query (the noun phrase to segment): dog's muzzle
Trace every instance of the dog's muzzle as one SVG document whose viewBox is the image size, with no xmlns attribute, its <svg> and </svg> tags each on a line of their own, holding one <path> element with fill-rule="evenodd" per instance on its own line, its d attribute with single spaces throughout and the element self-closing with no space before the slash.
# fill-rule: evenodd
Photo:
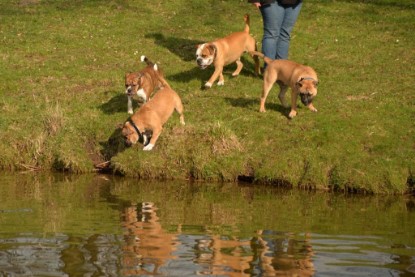
<svg viewBox="0 0 415 277">
<path fill-rule="evenodd" d="M 312 102 L 313 98 L 311 94 L 307 93 L 302 93 L 301 95 L 300 93 L 301 101 L 305 106 L 307 106 Z"/>
<path fill-rule="evenodd" d="M 127 87 L 127 88 L 125 92 L 128 96 L 132 96 L 133 94 L 133 90 L 131 86 Z"/>
<path fill-rule="evenodd" d="M 124 142 L 126 144 L 124 145 L 128 147 L 132 146 L 133 143 L 128 139 L 126 138 Z"/>
<path fill-rule="evenodd" d="M 197 65 L 202 69 L 204 69 L 208 67 L 208 64 L 205 64 L 203 59 L 201 58 L 199 58 L 195 61 L 197 61 Z"/>
</svg>

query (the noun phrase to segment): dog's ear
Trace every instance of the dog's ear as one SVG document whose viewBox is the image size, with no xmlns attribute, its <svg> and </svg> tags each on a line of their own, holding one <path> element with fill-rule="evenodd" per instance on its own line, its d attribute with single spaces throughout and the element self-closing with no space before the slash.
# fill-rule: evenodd
<svg viewBox="0 0 415 277">
<path fill-rule="evenodd" d="M 122 129 L 124 125 L 123 123 L 118 123 L 116 126 L 117 129 Z"/>
<path fill-rule="evenodd" d="M 213 44 L 208 44 L 206 47 L 212 55 L 216 55 L 215 54 L 217 50 L 216 46 Z"/>
<path fill-rule="evenodd" d="M 296 86 L 301 88 L 302 86 L 302 82 L 301 84 L 302 79 L 296 82 Z"/>
</svg>

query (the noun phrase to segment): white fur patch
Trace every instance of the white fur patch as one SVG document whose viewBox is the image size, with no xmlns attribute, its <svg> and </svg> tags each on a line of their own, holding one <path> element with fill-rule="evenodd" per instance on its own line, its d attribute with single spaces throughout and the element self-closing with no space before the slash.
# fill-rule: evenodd
<svg viewBox="0 0 415 277">
<path fill-rule="evenodd" d="M 205 46 L 205 44 L 201 44 L 203 45 L 199 45 L 199 47 L 197 49 L 196 53 L 197 57 L 201 56 L 201 53 Z"/>
<path fill-rule="evenodd" d="M 156 72 L 158 69 L 158 68 L 157 64 L 154 64 L 153 68 Z"/>
<path fill-rule="evenodd" d="M 140 57 L 141 62 L 144 62 L 146 57 L 143 55 Z"/>
<path fill-rule="evenodd" d="M 212 86 L 213 85 L 209 82 L 206 82 L 205 85 L 205 87 L 211 88 Z"/>
<path fill-rule="evenodd" d="M 131 86 L 128 86 L 125 91 L 126 94 L 128 94 L 128 92 L 131 88 Z"/>
<path fill-rule="evenodd" d="M 219 86 L 223 86 L 224 85 L 224 81 L 218 81 L 217 85 Z"/>
<path fill-rule="evenodd" d="M 141 89 L 137 91 L 137 96 L 143 99 L 145 103 L 147 101 L 147 97 L 145 92 L 144 89 Z"/>
<path fill-rule="evenodd" d="M 151 144 L 149 144 L 142 149 L 145 151 L 151 151 L 153 149 L 154 145 L 150 143 Z"/>
<path fill-rule="evenodd" d="M 133 114 L 132 100 L 130 96 L 128 96 L 128 112 L 129 114 Z"/>
<path fill-rule="evenodd" d="M 143 145 L 146 145 L 148 141 L 148 139 L 147 135 L 143 135 Z"/>
</svg>

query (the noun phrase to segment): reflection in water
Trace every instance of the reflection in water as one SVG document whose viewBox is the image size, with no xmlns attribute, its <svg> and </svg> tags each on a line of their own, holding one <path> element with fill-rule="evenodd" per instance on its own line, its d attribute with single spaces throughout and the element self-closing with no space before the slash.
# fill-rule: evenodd
<svg viewBox="0 0 415 277">
<path fill-rule="evenodd" d="M 0 276 L 150 276 L 154 275 L 173 276 L 336 276 L 410 276 L 415 274 L 415 238 L 413 230 L 415 223 L 415 214 L 412 208 L 413 198 L 385 197 L 348 197 L 329 194 L 279 190 L 271 187 L 246 187 L 233 184 L 224 185 L 176 183 L 146 183 L 125 179 L 105 178 L 93 176 L 49 176 L 30 175 L 26 176 L 6 176 L 0 179 Z"/>
<path fill-rule="evenodd" d="M 176 248 L 177 241 L 176 235 L 166 232 L 162 227 L 156 212 L 157 209 L 153 202 L 143 202 L 126 208 L 123 214 L 123 226 L 125 230 L 125 245 L 123 248 L 123 268 L 122 272 L 124 276 L 135 276 L 144 274 L 149 275 L 156 275 L 160 274 L 159 268 L 168 261 L 177 258 L 171 254 Z"/>
<path fill-rule="evenodd" d="M 253 244 L 260 249 L 255 264 L 255 271 L 260 275 L 264 274 L 267 276 L 280 276 L 284 275 L 293 276 L 314 276 L 314 266 L 312 262 L 313 251 L 310 242 L 310 234 L 306 234 L 304 241 L 296 240 L 292 235 L 284 236 L 279 235 L 281 238 L 271 239 L 264 234 L 272 234 L 272 231 L 267 231 L 259 230 L 257 239 L 253 241 Z"/>
</svg>

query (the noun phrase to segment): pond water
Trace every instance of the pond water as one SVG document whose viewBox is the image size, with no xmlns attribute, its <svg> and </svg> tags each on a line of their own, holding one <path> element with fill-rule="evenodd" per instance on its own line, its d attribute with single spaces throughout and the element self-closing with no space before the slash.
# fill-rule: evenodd
<svg viewBox="0 0 415 277">
<path fill-rule="evenodd" d="M 415 276 L 415 199 L 408 196 L 350 196 L 326 193 L 279 189 L 274 187 L 233 184 L 210 184 L 204 183 L 143 181 L 99 175 L 65 175 L 7 174 L 1 173 L 0 178 L 0 276 L 219 276 Z"/>
</svg>

